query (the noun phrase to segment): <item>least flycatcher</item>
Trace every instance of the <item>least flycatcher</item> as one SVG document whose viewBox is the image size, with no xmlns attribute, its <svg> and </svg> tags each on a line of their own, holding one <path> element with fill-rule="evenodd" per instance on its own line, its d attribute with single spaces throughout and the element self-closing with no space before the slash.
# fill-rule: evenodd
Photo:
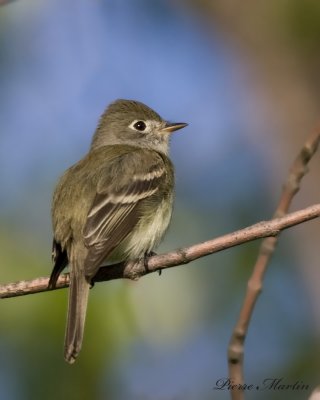
<svg viewBox="0 0 320 400">
<path fill-rule="evenodd" d="M 70 268 L 70 283 L 67 321 L 64 352 L 65 360 L 70 363 L 74 362 L 80 351 L 82 343 L 89 289 L 93 278 L 102 264 L 145 258 L 158 245 L 170 222 L 172 210 L 174 185 L 174 168 L 168 156 L 170 132 L 186 127 L 187 123 L 171 123 L 164 120 L 154 111 L 140 102 L 128 100 L 117 100 L 108 107 L 101 118 L 92 140 L 91 148 L 86 156 L 66 171 L 60 179 L 53 195 L 52 215 L 54 236 L 53 243 L 53 259 L 54 265 L 49 284 L 50 289 L 54 287 L 61 272 L 68 264 Z"/>
</svg>

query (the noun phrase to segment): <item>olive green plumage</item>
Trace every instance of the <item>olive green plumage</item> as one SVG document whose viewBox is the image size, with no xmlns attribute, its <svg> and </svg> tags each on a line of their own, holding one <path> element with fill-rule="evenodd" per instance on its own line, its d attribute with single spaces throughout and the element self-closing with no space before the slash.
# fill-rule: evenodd
<svg viewBox="0 0 320 400">
<path fill-rule="evenodd" d="M 51 276 L 49 286 L 54 287 L 60 273 L 68 263 L 70 268 L 70 287 L 68 313 L 65 343 L 65 359 L 70 363 L 74 362 L 81 348 L 89 289 L 91 281 L 102 264 L 142 258 L 158 245 L 168 226 L 171 218 L 174 187 L 174 168 L 168 157 L 169 133 L 187 125 L 185 124 L 170 124 L 148 107 L 141 103 L 127 100 L 119 100 L 110 105 L 101 118 L 93 139 L 90 151 L 85 157 L 65 172 L 58 183 L 53 196 L 52 215 L 54 236 L 53 247 L 54 268 Z"/>
</svg>

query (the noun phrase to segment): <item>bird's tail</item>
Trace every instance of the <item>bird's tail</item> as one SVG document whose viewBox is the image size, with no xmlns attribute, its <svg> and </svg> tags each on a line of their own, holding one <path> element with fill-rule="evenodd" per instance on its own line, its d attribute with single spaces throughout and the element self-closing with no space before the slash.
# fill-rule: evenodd
<svg viewBox="0 0 320 400">
<path fill-rule="evenodd" d="M 90 286 L 86 280 L 84 274 L 75 266 L 71 267 L 68 307 L 67 321 L 65 337 L 64 353 L 64 357 L 67 362 L 71 364 L 74 363 L 81 349 L 84 331 L 85 322 L 87 305 Z"/>
</svg>

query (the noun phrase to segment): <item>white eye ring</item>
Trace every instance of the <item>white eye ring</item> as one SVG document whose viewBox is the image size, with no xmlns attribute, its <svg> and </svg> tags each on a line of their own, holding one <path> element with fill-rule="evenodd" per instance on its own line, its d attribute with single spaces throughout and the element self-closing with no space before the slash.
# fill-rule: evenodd
<svg viewBox="0 0 320 400">
<path fill-rule="evenodd" d="M 146 130 L 147 126 L 147 125 L 144 120 L 136 120 L 138 121 L 134 121 L 131 125 L 132 128 L 138 131 L 142 132 Z"/>
<path fill-rule="evenodd" d="M 140 119 L 135 119 L 129 126 L 129 128 L 138 132 L 145 133 L 145 132 L 149 133 L 152 129 L 153 123 L 153 121 Z"/>
</svg>

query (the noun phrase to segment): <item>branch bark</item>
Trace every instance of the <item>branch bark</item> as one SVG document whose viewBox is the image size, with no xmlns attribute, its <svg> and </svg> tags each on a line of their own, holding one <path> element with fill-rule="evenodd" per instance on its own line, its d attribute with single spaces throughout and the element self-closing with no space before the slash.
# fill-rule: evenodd
<svg viewBox="0 0 320 400">
<path fill-rule="evenodd" d="M 237 322 L 233 330 L 228 349 L 228 357 L 229 377 L 234 385 L 235 389 L 230 391 L 232 400 L 244 400 L 244 391 L 235 387 L 243 387 L 244 381 L 243 365 L 244 353 L 244 344 L 249 325 L 254 308 L 263 286 L 263 279 L 269 262 L 274 252 L 279 237 L 275 235 L 274 237 L 268 237 L 262 241 L 256 262 L 254 266 L 252 274 L 248 281 L 246 294 L 243 303 Z M 308 171 L 308 164 L 310 160 L 316 152 L 320 141 L 320 127 L 318 127 L 311 135 L 306 142 L 293 163 L 291 167 L 286 181 L 283 187 L 282 193 L 276 210 L 274 214 L 274 218 L 284 216 L 288 211 L 294 196 L 300 190 L 300 184 L 302 179 Z"/>
<path fill-rule="evenodd" d="M 103 267 L 101 267 L 94 279 L 95 282 L 105 281 L 122 278 L 126 278 L 136 280 L 149 273 L 185 264 L 202 257 L 261 238 L 277 236 L 281 231 L 310 220 L 320 217 L 320 204 L 316 204 L 302 210 L 294 212 L 283 217 L 261 222 L 251 226 L 208 241 L 183 248 L 164 254 L 151 257 L 148 261 L 148 269 L 146 270 L 143 260 L 130 262 L 126 264 L 122 263 Z M 0 299 L 15 297 L 47 291 L 48 291 L 48 277 L 44 277 L 31 280 L 11 283 L 0 286 Z M 51 290 L 66 288 L 69 284 L 69 273 L 61 275 L 58 280 L 56 288 Z"/>
</svg>

